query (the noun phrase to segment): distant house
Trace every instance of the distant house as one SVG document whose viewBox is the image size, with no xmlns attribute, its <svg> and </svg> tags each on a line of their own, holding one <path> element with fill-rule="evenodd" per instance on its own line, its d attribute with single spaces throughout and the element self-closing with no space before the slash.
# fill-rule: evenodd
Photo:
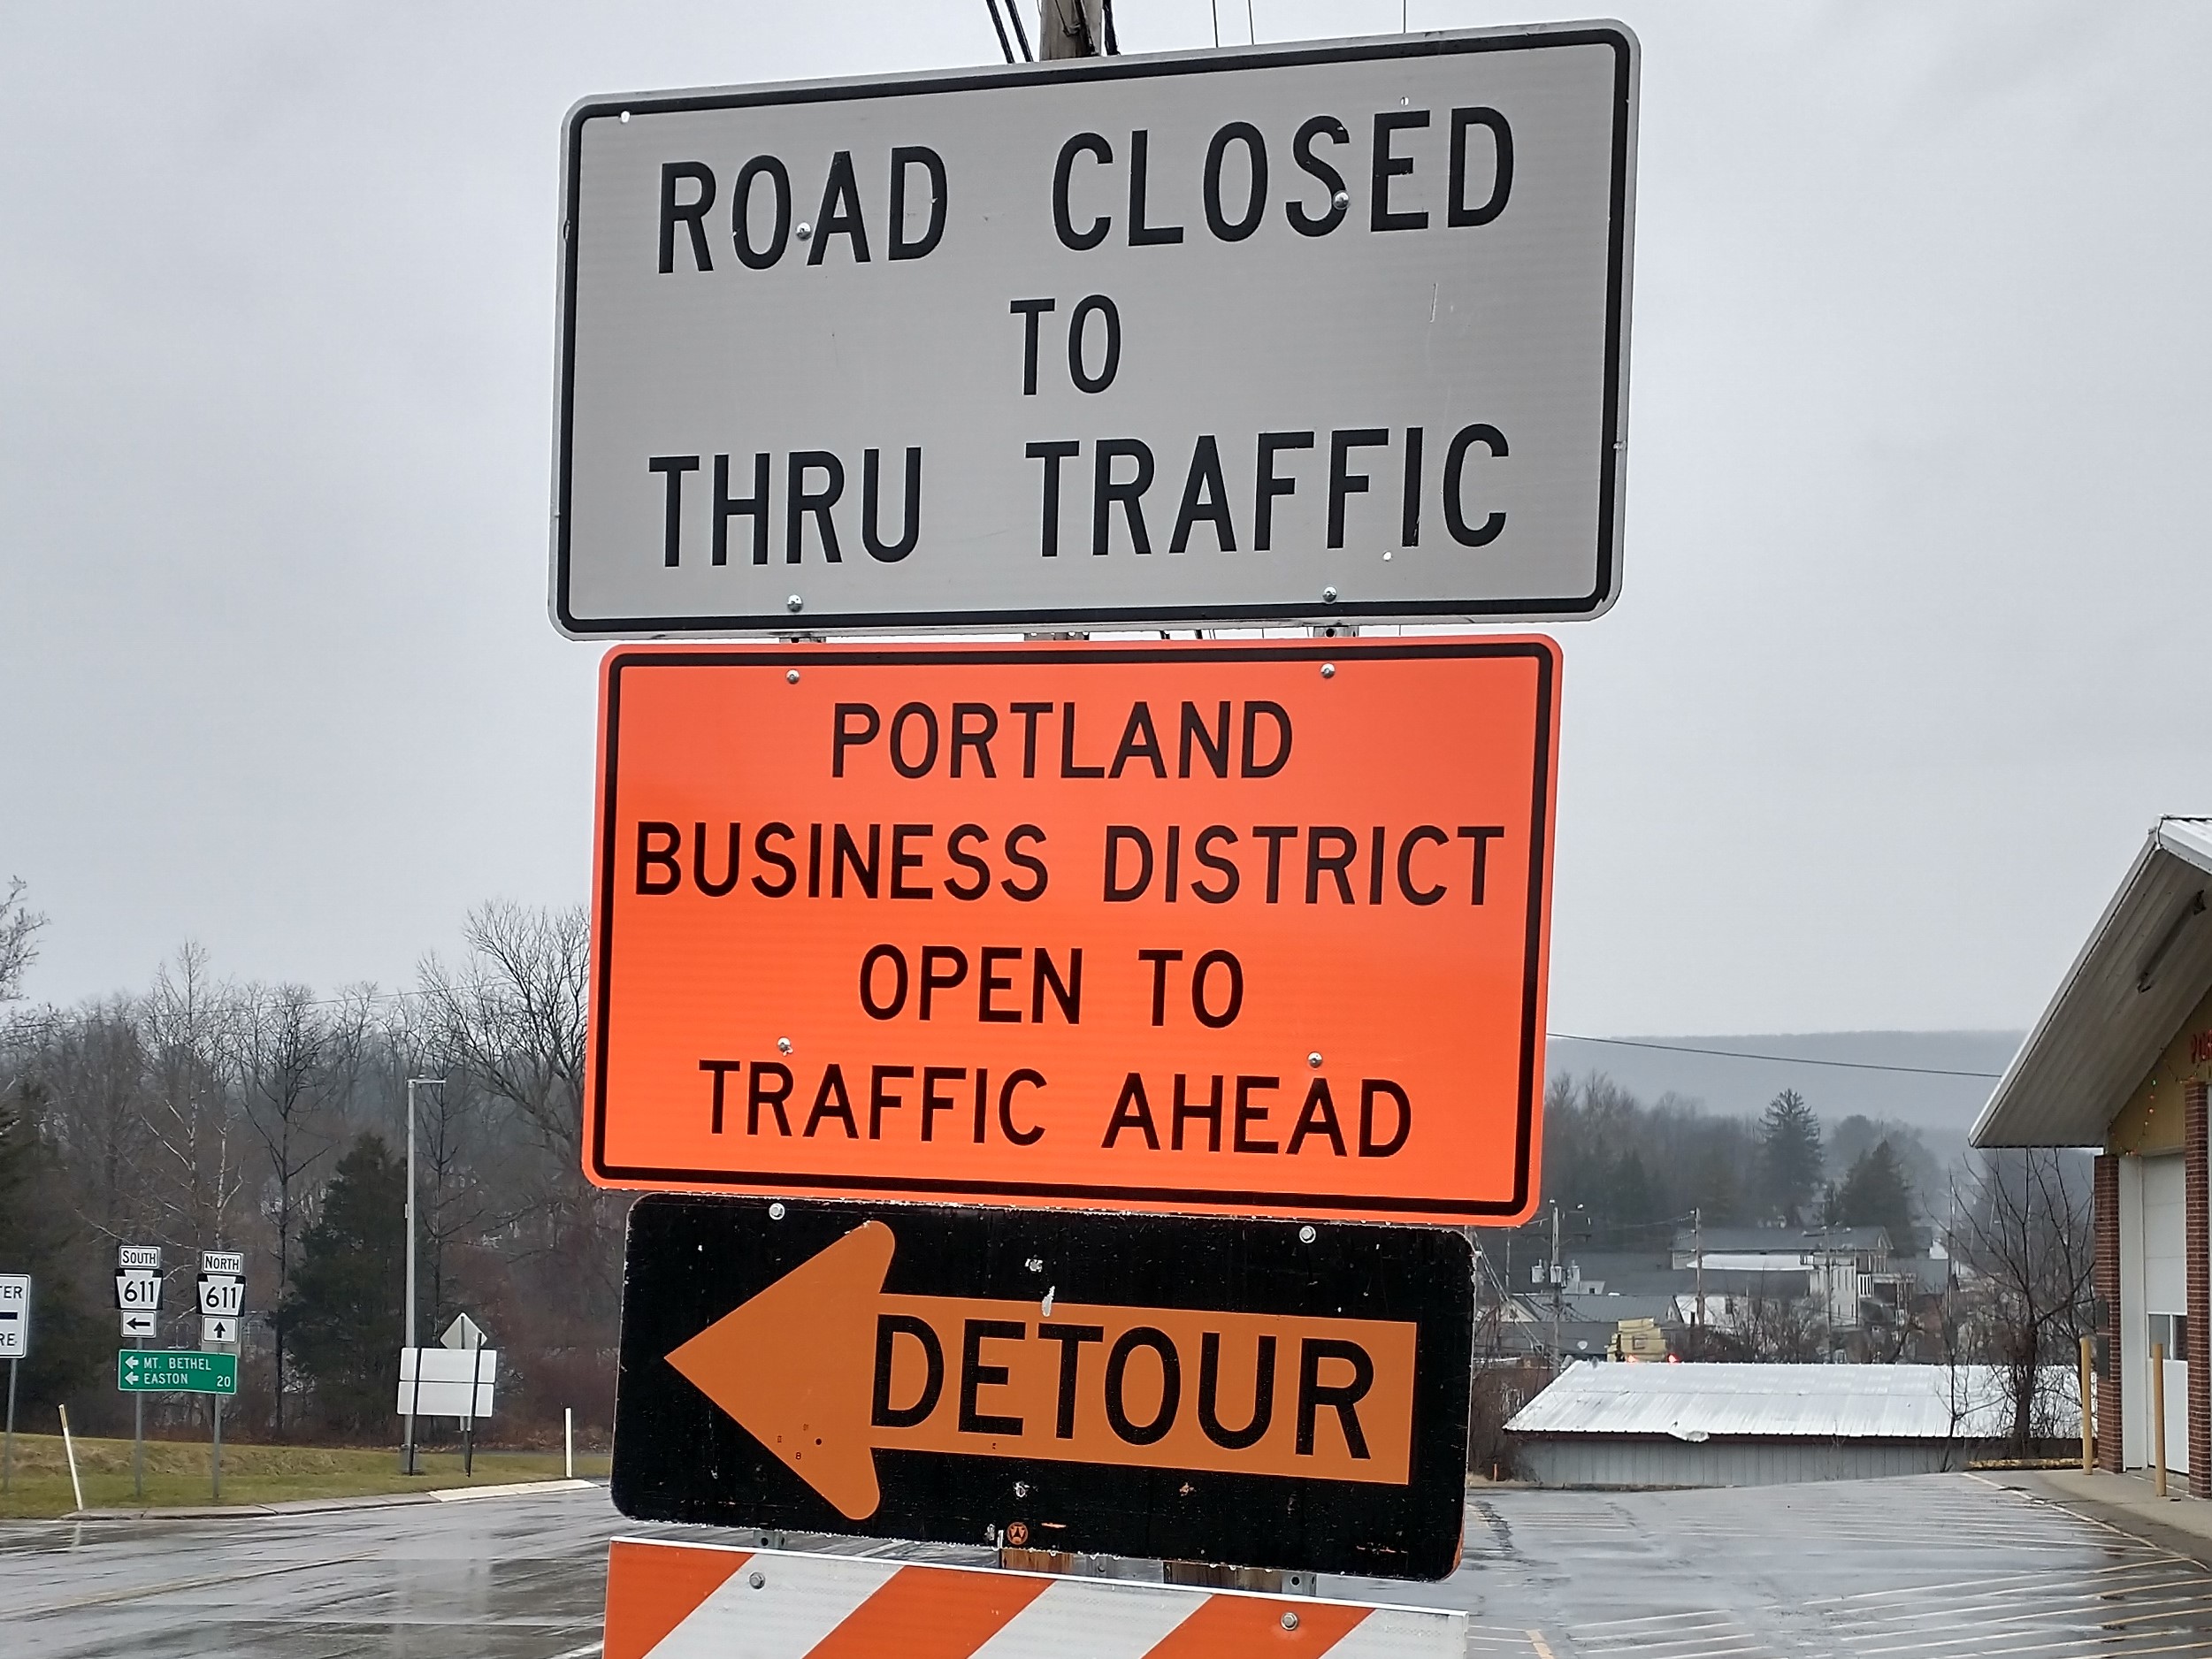
<svg viewBox="0 0 2212 1659">
<path fill-rule="evenodd" d="M 1721 1329 L 1741 1329 L 1742 1311 L 1758 1303 L 1810 1302 L 1822 1324 L 1833 1332 L 1855 1330 L 1862 1322 L 1862 1301 L 1890 1270 L 1891 1240 L 1881 1227 L 1716 1227 L 1677 1231 L 1672 1245 L 1674 1269 L 1697 1271 L 1702 1261 L 1708 1322 Z M 1723 1297 L 1723 1316 L 1714 1319 L 1714 1296 Z"/>
</svg>

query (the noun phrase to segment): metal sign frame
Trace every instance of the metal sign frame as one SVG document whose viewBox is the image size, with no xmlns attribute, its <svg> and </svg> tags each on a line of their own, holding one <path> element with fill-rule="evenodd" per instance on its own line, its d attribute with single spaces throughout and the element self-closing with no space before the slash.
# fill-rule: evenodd
<svg viewBox="0 0 2212 1659">
<path fill-rule="evenodd" d="M 557 348 L 555 439 L 548 610 L 556 630 L 575 638 L 723 637 L 773 633 L 1149 627 L 1319 621 L 1541 621 L 1594 617 L 1610 608 L 1619 590 L 1628 388 L 1627 365 L 1640 50 L 1634 36 L 1619 23 L 1588 22 L 1136 57 L 1090 57 L 877 80 L 823 80 L 586 98 L 570 110 L 563 133 L 563 233 Z M 1596 580 L 1590 591 L 1531 597 L 1336 600 L 1336 588 L 1291 601 L 995 607 L 984 603 L 927 608 L 787 614 L 785 608 L 715 615 L 579 615 L 573 601 L 572 528 L 575 483 L 576 375 L 584 132 L 591 123 L 670 113 L 735 111 L 910 96 L 1169 77 L 1472 54 L 1529 52 L 1595 44 L 1613 51 L 1601 440 L 1590 460 L 1596 493 Z M 804 210 L 804 187 L 786 187 L 787 218 Z"/>
</svg>

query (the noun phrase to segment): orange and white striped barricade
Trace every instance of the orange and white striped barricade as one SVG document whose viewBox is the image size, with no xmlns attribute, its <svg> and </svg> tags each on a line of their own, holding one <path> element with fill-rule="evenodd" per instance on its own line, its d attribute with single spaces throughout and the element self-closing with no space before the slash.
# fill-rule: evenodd
<svg viewBox="0 0 2212 1659">
<path fill-rule="evenodd" d="M 602 1659 L 1462 1659 L 1467 1617 L 1459 1611 L 787 1551 L 624 1540 L 611 1545 Z"/>
</svg>

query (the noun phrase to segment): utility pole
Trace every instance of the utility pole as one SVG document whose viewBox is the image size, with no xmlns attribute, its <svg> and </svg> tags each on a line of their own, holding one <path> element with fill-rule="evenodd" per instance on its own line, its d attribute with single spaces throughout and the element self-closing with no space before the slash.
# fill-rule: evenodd
<svg viewBox="0 0 2212 1659">
<path fill-rule="evenodd" d="M 1112 0 L 1039 0 L 1039 54 L 1045 60 L 1118 54 L 1118 49 L 1112 13 Z"/>
<path fill-rule="evenodd" d="M 1555 1200 L 1552 1206 L 1550 1268 L 1553 1304 L 1553 1339 L 1552 1345 L 1555 1375 L 1563 1368 L 1564 1360 L 1562 1331 L 1564 1277 L 1560 1261 L 1560 1209 Z"/>
<path fill-rule="evenodd" d="M 409 1077 L 406 1084 L 407 1141 L 404 1331 L 402 1353 L 417 1347 L 417 1166 L 416 1092 L 418 1087 L 439 1087 L 442 1104 L 443 1079 Z M 404 1416 L 403 1474 L 417 1474 L 413 1403 L 419 1398 L 421 1365 L 417 1357 L 415 1388 Z"/>
<path fill-rule="evenodd" d="M 1703 1285 L 1702 1206 L 1693 1208 L 1693 1242 L 1695 1273 L 1695 1305 L 1692 1325 L 1701 1334 L 1700 1349 L 1702 1357 L 1702 1334 L 1705 1313 Z"/>
</svg>

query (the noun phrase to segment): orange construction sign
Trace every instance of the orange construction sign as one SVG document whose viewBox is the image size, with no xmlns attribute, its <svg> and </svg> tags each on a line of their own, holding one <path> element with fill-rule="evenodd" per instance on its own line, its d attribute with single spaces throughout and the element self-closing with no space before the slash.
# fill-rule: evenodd
<svg viewBox="0 0 2212 1659">
<path fill-rule="evenodd" d="M 620 647 L 604 660 L 588 1075 L 586 1173 L 604 1185 L 1467 1223 L 1511 1223 L 1533 1213 L 1536 1186 L 1559 653 L 1541 637 L 941 646 Z"/>
</svg>

